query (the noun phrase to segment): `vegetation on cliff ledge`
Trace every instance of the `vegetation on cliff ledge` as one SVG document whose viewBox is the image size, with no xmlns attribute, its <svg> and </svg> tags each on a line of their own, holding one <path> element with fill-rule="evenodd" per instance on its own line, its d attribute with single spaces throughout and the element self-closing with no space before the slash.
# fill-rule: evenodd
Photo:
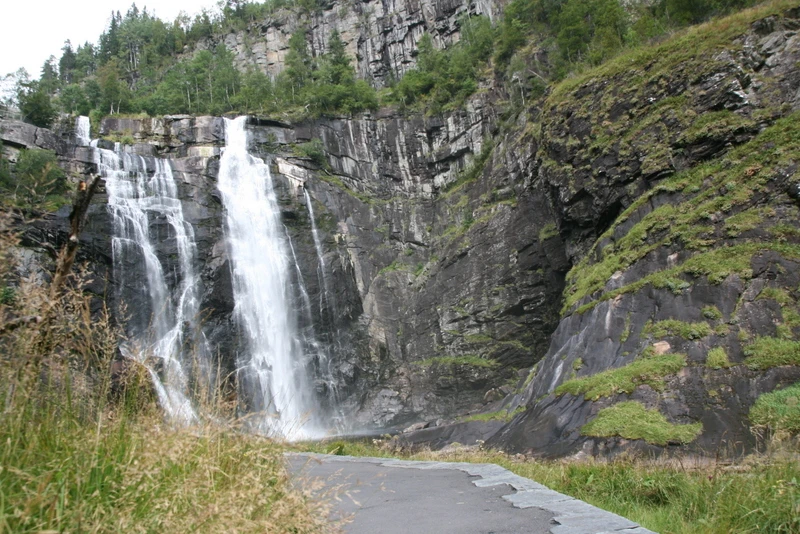
<svg viewBox="0 0 800 534">
<path fill-rule="evenodd" d="M 761 395 L 751 409 L 749 413 L 749 419 L 753 425 L 761 427 L 768 427 L 774 432 L 787 432 L 800 435 L 800 382 L 788 387 Z"/>
<path fill-rule="evenodd" d="M 609 437 L 616 436 L 628 439 L 641 439 L 650 444 L 665 446 L 672 443 L 681 444 L 693 441 L 702 431 L 702 423 L 693 423 L 680 425 L 669 423 L 664 415 L 656 409 L 647 409 L 640 403 L 636 401 L 625 401 L 601 410 L 595 418 L 581 428 L 581 435 L 597 437 Z"/>
<path fill-rule="evenodd" d="M 749 235 L 744 227 L 733 236 L 730 232 L 730 219 L 745 212 L 760 217 L 760 224 L 767 229 L 785 222 L 771 216 L 769 211 L 758 211 L 764 198 L 776 188 L 786 187 L 779 179 L 800 154 L 790 148 L 800 134 L 800 114 L 795 113 L 769 127 L 751 141 L 720 158 L 675 175 L 661 182 L 635 201 L 596 242 L 603 245 L 602 249 L 586 255 L 568 274 L 563 313 L 568 312 L 583 299 L 588 301 L 576 310 L 584 313 L 601 301 L 636 290 L 647 284 L 679 292 L 692 282 L 690 277 L 705 276 L 713 283 L 719 283 L 732 273 L 748 279 L 752 276 L 750 259 L 761 251 L 772 250 L 788 258 L 800 258 L 800 247 L 786 239 L 765 240 L 759 235 Z M 604 286 L 614 273 L 624 271 L 646 256 L 664 246 L 682 251 L 682 263 L 645 276 L 619 289 L 603 292 Z M 633 217 L 639 220 L 622 236 L 614 239 L 615 229 Z M 652 208 L 652 201 L 658 197 L 666 199 Z"/>
<path fill-rule="evenodd" d="M 682 354 L 663 354 L 642 357 L 622 367 L 611 369 L 586 377 L 570 379 L 558 386 L 555 390 L 556 395 L 570 394 L 575 395 L 583 394 L 586 400 L 595 400 L 621 393 L 632 393 L 639 385 L 646 384 L 658 391 L 664 390 L 664 377 L 679 372 L 686 364 L 686 356 Z"/>
</svg>

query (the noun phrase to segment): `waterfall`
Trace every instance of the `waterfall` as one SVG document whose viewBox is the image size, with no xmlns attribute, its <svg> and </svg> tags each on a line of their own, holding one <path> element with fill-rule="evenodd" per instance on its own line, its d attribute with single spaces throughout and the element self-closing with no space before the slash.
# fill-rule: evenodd
<svg viewBox="0 0 800 534">
<path fill-rule="evenodd" d="M 132 338 L 122 349 L 125 356 L 135 359 L 146 366 L 151 374 L 160 403 L 170 419 L 183 425 L 193 422 L 198 418 L 190 400 L 188 375 L 184 366 L 191 360 L 202 362 L 204 354 L 195 323 L 199 309 L 197 278 L 193 266 L 197 254 L 192 227 L 185 221 L 171 167 L 168 161 L 135 155 L 124 151 L 118 143 L 113 151 L 99 148 L 93 143 L 94 160 L 105 179 L 109 209 L 114 229 L 112 244 L 114 274 L 119 292 L 118 297 L 122 303 L 135 303 L 138 309 L 126 309 L 131 317 L 129 328 Z M 172 256 L 177 258 L 175 264 L 168 267 L 162 264 L 157 253 L 159 249 L 169 251 L 161 257 Z"/>
<path fill-rule="evenodd" d="M 329 290 L 327 270 L 325 264 L 322 246 L 317 227 L 311 197 L 306 188 L 303 188 L 306 203 L 312 228 L 312 234 L 318 261 L 318 276 L 322 290 L 320 293 L 320 311 L 321 317 L 327 305 L 335 320 L 336 311 L 335 302 L 332 301 L 331 294 Z"/>
<path fill-rule="evenodd" d="M 87 146 L 91 144 L 90 121 L 89 117 L 84 116 L 80 116 L 75 118 L 75 135 L 78 146 Z"/>
<path fill-rule="evenodd" d="M 292 306 L 291 272 L 288 241 L 281 223 L 280 213 L 269 168 L 263 161 L 247 154 L 246 116 L 233 120 L 225 119 L 226 147 L 221 158 L 218 185 L 226 212 L 226 234 L 232 266 L 233 289 L 235 302 L 234 315 L 241 329 L 243 348 L 238 358 L 238 377 L 241 393 L 251 412 L 250 420 L 257 431 L 293 439 L 309 438 L 321 434 L 319 413 L 307 367 L 311 366 L 313 358 L 306 355 L 301 338 L 298 334 L 296 310 Z"/>
</svg>

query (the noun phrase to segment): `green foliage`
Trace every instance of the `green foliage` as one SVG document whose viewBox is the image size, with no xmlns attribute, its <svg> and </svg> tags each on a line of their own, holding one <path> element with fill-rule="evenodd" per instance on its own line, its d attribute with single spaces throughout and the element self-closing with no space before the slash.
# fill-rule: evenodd
<svg viewBox="0 0 800 534">
<path fill-rule="evenodd" d="M 688 340 L 696 340 L 707 336 L 711 334 L 712 330 L 709 324 L 705 322 L 691 323 L 670 319 L 669 320 L 659 321 L 655 323 L 649 322 L 643 327 L 643 333 L 652 336 L 657 339 L 669 336 L 678 336 Z"/>
<path fill-rule="evenodd" d="M 767 369 L 780 366 L 789 365 L 800 366 L 800 342 L 787 339 L 770 337 L 757 337 L 750 345 L 746 346 L 744 352 L 747 357 L 745 362 L 751 369 Z"/>
<path fill-rule="evenodd" d="M 731 366 L 727 353 L 723 347 L 715 347 L 709 351 L 706 360 L 706 365 L 711 368 L 718 369 L 727 368 Z"/>
<path fill-rule="evenodd" d="M 58 165 L 58 161 L 55 152 L 48 150 L 36 149 L 20 150 L 16 165 L 11 169 L 0 172 L 0 187 L 5 193 L 6 200 L 19 207 L 35 207 L 53 211 L 69 201 L 64 195 L 69 191 L 69 186 L 65 172 Z"/>
<path fill-rule="evenodd" d="M 705 306 L 702 310 L 702 314 L 706 319 L 713 320 L 717 320 L 722 319 L 723 315 L 721 311 L 715 306 L 711 305 Z"/>
<path fill-rule="evenodd" d="M 461 41 L 445 50 L 435 50 L 430 35 L 426 34 L 419 40 L 417 66 L 409 71 L 392 88 L 387 101 L 410 107 L 423 108 L 432 114 L 461 107 L 467 98 L 478 89 L 478 80 L 482 67 L 491 55 L 493 44 L 493 32 L 488 18 L 482 16 L 461 19 Z"/>
<path fill-rule="evenodd" d="M 319 138 L 315 138 L 307 142 L 298 144 L 293 147 L 293 150 L 296 155 L 309 159 L 322 168 L 328 168 L 328 163 L 323 143 Z"/>
<path fill-rule="evenodd" d="M 66 86 L 62 89 L 58 99 L 59 105 L 61 109 L 64 113 L 75 115 L 87 115 L 91 110 L 89 102 L 82 86 L 78 84 L 71 84 Z"/>
<path fill-rule="evenodd" d="M 749 419 L 753 425 L 767 427 L 776 432 L 785 431 L 795 434 L 800 433 L 800 382 L 786 388 L 768 393 L 759 396 L 749 413 Z"/>
<path fill-rule="evenodd" d="M 395 260 L 394 262 L 378 271 L 377 276 L 381 276 L 381 275 L 402 270 L 406 270 L 407 266 Z"/>
<path fill-rule="evenodd" d="M 93 109 L 103 113 L 144 112 L 153 115 L 168 113 L 281 113 L 293 117 L 350 114 L 378 108 L 377 94 L 367 81 L 357 79 L 337 32 L 331 35 L 326 53 L 314 58 L 308 51 L 303 23 L 328 5 L 321 0 L 267 0 L 263 2 L 220 0 L 215 10 L 203 10 L 192 19 L 183 13 L 170 24 L 133 5 L 124 14 L 112 11 L 109 24 L 95 46 L 88 42 L 75 48 L 67 40 L 59 60 L 52 57 L 45 62 L 35 90 L 24 92 L 27 119 L 44 126 L 51 123 L 54 111 L 51 97 L 58 96 L 58 106 L 66 112 L 86 114 Z M 636 45 L 685 24 L 697 22 L 750 4 L 750 0 L 665 0 L 631 5 L 621 0 L 512 0 L 504 9 L 504 16 L 494 27 L 486 17 L 464 17 L 460 22 L 460 41 L 445 50 L 435 50 L 429 36 L 419 41 L 417 67 L 409 71 L 388 91 L 387 102 L 435 112 L 458 108 L 475 91 L 492 55 L 498 73 L 515 77 L 514 94 L 541 94 L 548 75 L 562 77 L 582 63 L 599 64 L 626 47 Z M 221 34 L 250 30 L 255 24 L 284 10 L 301 20 L 300 28 L 290 39 L 285 71 L 274 82 L 261 72 L 237 73 L 221 50 L 198 50 L 201 39 L 219 43 Z M 551 50 L 551 65 L 531 67 L 514 54 L 533 41 Z M 183 51 L 196 51 L 191 58 Z"/>
<path fill-rule="evenodd" d="M 681 354 L 666 354 L 662 355 L 644 357 L 622 367 L 608 370 L 586 377 L 568 380 L 555 389 L 555 395 L 562 395 L 568 393 L 574 395 L 584 394 L 585 400 L 595 400 L 620 393 L 632 393 L 639 385 L 647 384 L 657 391 L 661 391 L 664 387 L 663 378 L 679 371 L 686 365 L 686 356 Z"/>
<path fill-rule="evenodd" d="M 0 292 L 0 305 L 8 305 L 13 304 L 16 296 L 16 289 L 10 286 L 4 286 Z"/>
<path fill-rule="evenodd" d="M 559 235 L 558 229 L 555 223 L 548 223 L 540 230 L 539 235 L 539 241 L 545 241 L 558 235 Z"/>
<path fill-rule="evenodd" d="M 495 368 L 500 364 L 496 361 L 483 358 L 473 355 L 465 355 L 461 356 L 448 356 L 434 357 L 414 362 L 417 365 L 424 368 L 435 366 L 466 366 L 484 368 Z"/>
<path fill-rule="evenodd" d="M 314 116 L 340 114 L 352 114 L 366 110 L 373 110 L 378 108 L 377 93 L 365 80 L 357 80 L 350 59 L 346 54 L 344 43 L 336 30 L 331 34 L 328 45 L 328 51 L 315 59 L 309 54 L 305 29 L 300 29 L 291 36 L 289 43 L 289 51 L 286 57 L 286 67 L 277 80 L 275 91 L 275 102 L 278 107 L 292 106 Z"/>
<path fill-rule="evenodd" d="M 472 161 L 466 169 L 460 173 L 456 180 L 445 187 L 443 197 L 448 198 L 465 187 L 465 186 L 474 182 L 481 176 L 488 161 L 495 147 L 494 140 L 484 140 L 482 146 L 481 151 Z"/>
<path fill-rule="evenodd" d="M 19 108 L 26 121 L 37 126 L 45 128 L 50 127 L 57 115 L 57 111 L 53 105 L 50 94 L 41 83 L 36 82 L 32 82 L 21 87 L 18 92 L 17 96 L 19 103 Z"/>
<path fill-rule="evenodd" d="M 634 401 L 626 401 L 601 410 L 595 419 L 584 425 L 581 429 L 581 434 L 586 436 L 603 437 L 617 436 L 628 439 L 641 439 L 651 444 L 665 446 L 671 443 L 687 443 L 693 441 L 702 431 L 702 423 L 696 423 L 681 425 L 669 423 L 664 416 L 656 409 L 647 409 L 641 403 Z"/>
<path fill-rule="evenodd" d="M 366 81 L 356 79 L 340 37 L 334 32 L 330 40 L 328 53 L 313 59 L 308 51 L 304 30 L 300 30 L 291 38 L 286 70 L 275 82 L 262 72 L 254 69 L 242 74 L 234 67 L 233 56 L 222 44 L 210 50 L 194 48 L 198 41 L 228 32 L 245 31 L 251 23 L 261 20 L 280 10 L 289 9 L 310 13 L 318 11 L 324 5 L 317 0 L 270 0 L 260 3 L 237 0 L 219 2 L 217 13 L 204 10 L 193 19 L 182 13 L 171 25 L 134 5 L 123 15 L 112 11 L 109 25 L 100 37 L 97 48 L 88 43 L 74 50 L 68 41 L 56 66 L 55 57 L 45 63 L 40 80 L 20 94 L 30 121 L 40 125 L 50 124 L 53 115 L 51 97 L 57 94 L 59 106 L 64 112 L 86 114 L 98 109 L 102 114 L 142 112 L 152 115 L 183 113 L 200 114 L 221 114 L 230 112 L 283 113 L 298 117 L 313 115 L 351 113 L 377 108 L 377 95 Z M 195 50 L 187 55 L 183 50 Z"/>
<path fill-rule="evenodd" d="M 776 301 L 781 307 L 788 305 L 794 302 L 794 301 L 789 292 L 782 288 L 766 287 L 758 294 L 757 300 L 767 299 Z"/>
</svg>

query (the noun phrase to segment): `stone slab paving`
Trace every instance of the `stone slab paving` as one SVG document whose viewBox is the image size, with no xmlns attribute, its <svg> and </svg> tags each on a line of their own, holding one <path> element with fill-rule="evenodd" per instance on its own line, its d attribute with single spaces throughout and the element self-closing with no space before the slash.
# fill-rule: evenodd
<svg viewBox="0 0 800 534">
<path fill-rule="evenodd" d="M 287 454 L 289 468 L 298 484 L 307 486 L 328 497 L 333 506 L 331 520 L 342 522 L 344 531 L 350 534 L 461 533 L 504 534 L 522 533 L 547 534 L 655 534 L 630 520 L 554 491 L 532 480 L 516 475 L 498 465 L 368 458 L 302 453 Z"/>
</svg>

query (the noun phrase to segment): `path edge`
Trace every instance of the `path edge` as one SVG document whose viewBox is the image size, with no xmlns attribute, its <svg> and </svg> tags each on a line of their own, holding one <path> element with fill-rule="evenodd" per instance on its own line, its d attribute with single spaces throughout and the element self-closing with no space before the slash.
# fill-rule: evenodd
<svg viewBox="0 0 800 534">
<path fill-rule="evenodd" d="M 386 458 L 343 456 L 314 453 L 286 452 L 285 457 L 303 457 L 320 461 L 351 463 L 370 463 L 386 467 L 418 469 L 458 470 L 479 478 L 471 482 L 478 487 L 486 487 L 505 484 L 511 486 L 516 492 L 502 497 L 514 506 L 521 509 L 535 507 L 545 510 L 553 514 L 554 525 L 550 529 L 551 534 L 657 534 L 630 520 L 589 504 L 584 501 L 562 494 L 532 480 L 515 474 L 496 464 L 481 464 L 462 462 L 415 461 Z"/>
</svg>

